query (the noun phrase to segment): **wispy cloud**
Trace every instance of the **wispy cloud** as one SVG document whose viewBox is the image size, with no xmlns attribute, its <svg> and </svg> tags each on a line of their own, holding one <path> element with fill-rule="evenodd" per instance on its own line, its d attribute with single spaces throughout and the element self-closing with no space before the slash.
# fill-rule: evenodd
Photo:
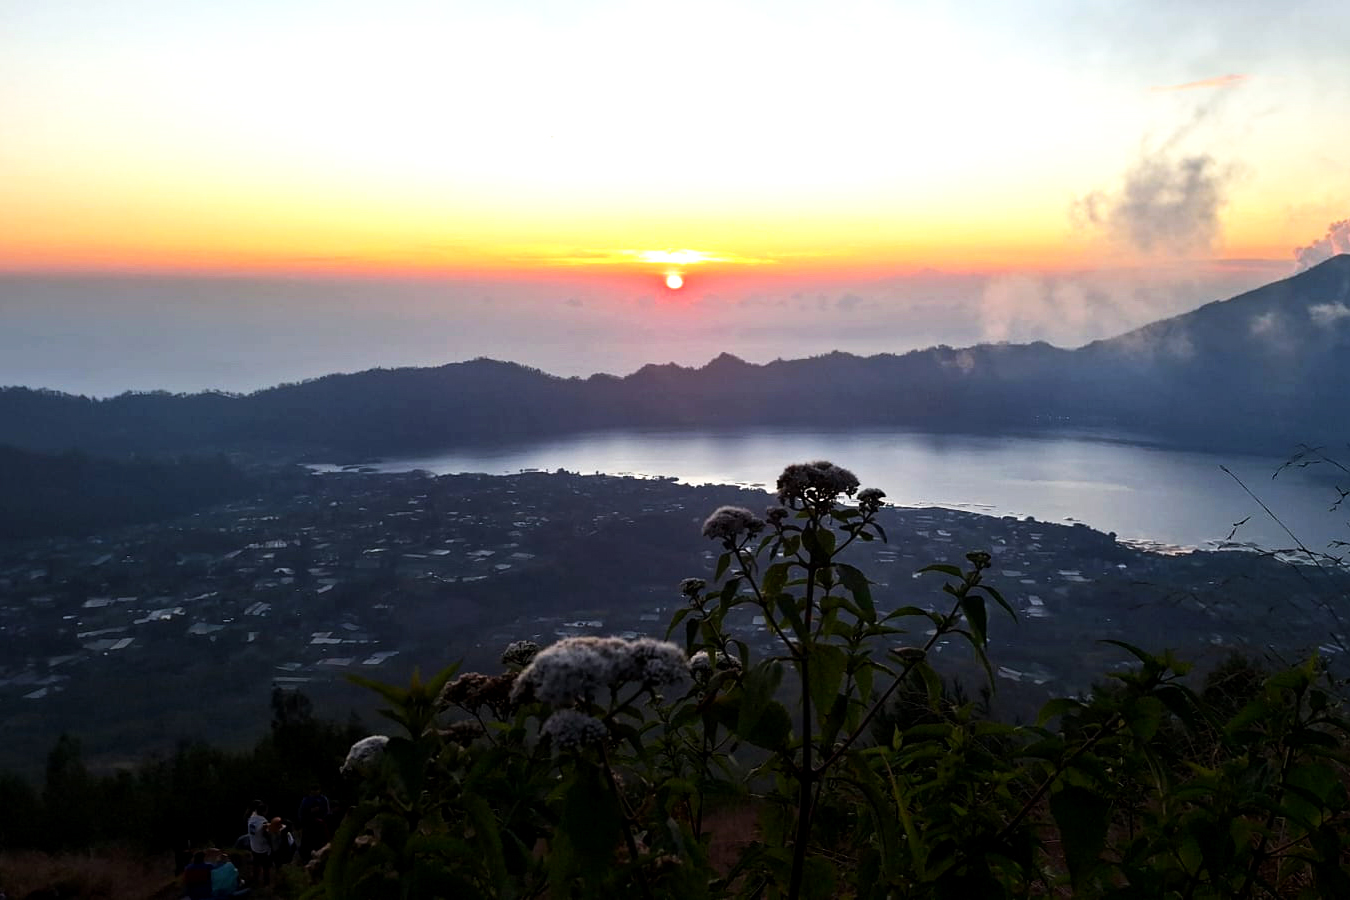
<svg viewBox="0 0 1350 900">
<path fill-rule="evenodd" d="M 1145 141 L 1134 164 L 1126 170 L 1118 186 L 1093 191 L 1075 200 L 1070 212 L 1075 225 L 1104 230 L 1114 242 L 1143 254 L 1161 253 L 1178 257 L 1212 251 L 1220 239 L 1220 212 L 1227 203 L 1229 187 L 1241 170 L 1235 164 L 1222 165 L 1209 153 L 1183 149 L 1216 115 L 1223 102 L 1217 95 L 1197 105 L 1191 114 L 1160 142 Z"/>
<path fill-rule="evenodd" d="M 1113 238 L 1145 254 L 1160 252 L 1180 256 L 1199 251 L 1209 251 L 1217 242 L 1220 230 L 1219 213 L 1226 202 L 1226 190 L 1233 173 L 1220 167 L 1211 156 L 1202 154 L 1173 158 L 1164 153 L 1140 159 L 1125 175 L 1123 183 L 1117 191 L 1095 191 L 1078 200 L 1073 210 L 1076 219 L 1092 227 L 1105 227 Z"/>
<path fill-rule="evenodd" d="M 1249 80 L 1250 76 L 1246 74 L 1239 74 L 1233 73 L 1175 85 L 1159 86 L 1154 86 L 1149 89 L 1154 92 L 1169 92 L 1216 88 L 1227 88 L 1235 86 Z"/>
</svg>

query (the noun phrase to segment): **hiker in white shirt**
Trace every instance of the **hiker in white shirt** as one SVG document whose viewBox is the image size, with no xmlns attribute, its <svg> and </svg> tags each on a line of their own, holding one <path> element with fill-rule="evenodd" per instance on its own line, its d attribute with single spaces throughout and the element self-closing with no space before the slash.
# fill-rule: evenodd
<svg viewBox="0 0 1350 900">
<path fill-rule="evenodd" d="M 266 816 L 267 807 L 262 801 L 254 801 L 247 823 L 247 827 L 250 850 L 252 855 L 252 880 L 255 885 L 264 886 L 270 884 L 271 874 L 271 843 L 267 830 L 269 822 Z"/>
</svg>

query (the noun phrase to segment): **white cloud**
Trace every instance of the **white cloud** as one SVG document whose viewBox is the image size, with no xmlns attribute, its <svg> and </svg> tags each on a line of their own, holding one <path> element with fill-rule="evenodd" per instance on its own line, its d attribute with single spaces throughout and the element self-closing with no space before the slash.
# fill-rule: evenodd
<svg viewBox="0 0 1350 900">
<path fill-rule="evenodd" d="M 1315 305 L 1309 308 L 1309 314 L 1313 322 L 1319 326 L 1330 327 L 1341 320 L 1350 318 L 1350 308 L 1343 302 L 1329 303 Z"/>
<path fill-rule="evenodd" d="M 1296 272 L 1300 272 L 1317 265 L 1338 254 L 1350 252 L 1350 219 L 1345 219 L 1329 224 L 1325 235 L 1306 246 L 1295 248 L 1294 253 L 1296 261 Z"/>
</svg>

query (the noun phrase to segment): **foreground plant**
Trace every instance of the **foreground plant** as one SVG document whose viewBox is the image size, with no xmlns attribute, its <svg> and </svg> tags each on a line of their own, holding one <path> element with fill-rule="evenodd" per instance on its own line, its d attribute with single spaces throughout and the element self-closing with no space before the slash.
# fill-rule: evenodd
<svg viewBox="0 0 1350 900">
<path fill-rule="evenodd" d="M 951 634 L 964 638 L 988 676 L 988 603 L 1013 611 L 984 577 L 992 562 L 988 552 L 967 553 L 964 567 L 938 563 L 921 570 L 944 578 L 940 603 L 879 608 L 866 575 L 844 560 L 853 544 L 886 539 L 879 517 L 885 496 L 828 461 L 789 466 L 778 480 L 778 504 L 760 515 L 742 507 L 721 507 L 705 520 L 703 534 L 722 547 L 710 580 L 686 578 L 669 634 L 683 636 L 683 647 L 651 638 L 570 637 L 547 647 L 520 640 L 504 649 L 501 674 L 444 672 L 401 688 L 361 680 L 390 702 L 385 713 L 403 732 L 356 742 L 344 769 L 361 782 L 364 800 L 338 831 L 320 894 L 330 897 L 519 897 L 1010 898 L 1059 894 L 1102 898 L 1350 896 L 1347 724 L 1332 686 L 1316 661 L 1267 676 L 1239 665 L 1225 676 L 1242 694 L 1197 694 L 1187 686 L 1185 663 L 1113 641 L 1135 661 L 1085 697 L 1051 700 L 1034 727 L 1001 725 L 944 683 L 929 654 Z M 711 864 L 708 816 L 720 806 L 755 811 L 761 831 L 728 868 Z"/>
<path fill-rule="evenodd" d="M 826 460 L 788 466 L 777 481 L 779 503 L 761 517 L 744 508 L 722 507 L 707 518 L 702 533 L 722 546 L 712 585 L 685 585 L 690 604 L 675 615 L 672 632 L 683 624 L 688 651 L 738 660 L 742 674 L 733 688 L 710 701 L 713 721 L 770 755 L 759 774 L 773 776 L 774 789 L 767 796 L 776 814 L 767 843 L 749 868 L 761 884 L 789 898 L 830 895 L 841 878 L 836 847 L 812 846 L 813 827 L 822 803 L 841 806 L 891 792 L 897 789 L 893 770 L 889 787 L 880 777 L 877 755 L 864 749 L 871 725 L 901 685 L 921 680 L 935 703 L 941 692 L 941 679 L 928 663 L 928 652 L 951 633 L 966 638 L 987 671 L 987 598 L 1013 613 L 998 591 L 983 581 L 991 556 L 982 552 L 967 555 L 968 570 L 944 564 L 922 570 L 947 576 L 948 605 L 938 610 L 907 606 L 883 612 L 876 608 L 867 576 L 842 559 L 853 543 L 886 539 L 878 518 L 885 494 L 874 488 L 862 489 L 853 473 Z M 741 607 L 749 607 L 778 642 L 778 651 L 764 659 L 754 659 L 747 643 L 733 636 L 732 621 Z M 879 832 L 878 859 L 899 853 L 900 834 L 888 829 Z M 920 626 L 927 639 L 914 641 L 910 621 Z M 872 809 L 878 822 L 886 816 Z"/>
</svg>

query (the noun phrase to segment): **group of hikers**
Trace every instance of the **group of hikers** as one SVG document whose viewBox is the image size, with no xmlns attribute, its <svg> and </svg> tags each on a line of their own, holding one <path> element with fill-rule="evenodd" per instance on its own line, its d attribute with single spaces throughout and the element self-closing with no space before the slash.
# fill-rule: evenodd
<svg viewBox="0 0 1350 900">
<path fill-rule="evenodd" d="M 329 801 L 318 786 L 313 786 L 301 801 L 294 823 L 275 815 L 269 818 L 267 804 L 256 800 L 248 806 L 245 834 L 236 843 L 237 850 L 247 849 L 250 855 L 248 888 L 242 885 L 238 869 L 225 852 L 215 848 L 196 851 L 182 869 L 185 897 L 189 900 L 206 900 L 243 894 L 253 887 L 265 888 L 272 884 L 275 870 L 294 861 L 306 865 L 330 840 L 333 810 Z"/>
</svg>

